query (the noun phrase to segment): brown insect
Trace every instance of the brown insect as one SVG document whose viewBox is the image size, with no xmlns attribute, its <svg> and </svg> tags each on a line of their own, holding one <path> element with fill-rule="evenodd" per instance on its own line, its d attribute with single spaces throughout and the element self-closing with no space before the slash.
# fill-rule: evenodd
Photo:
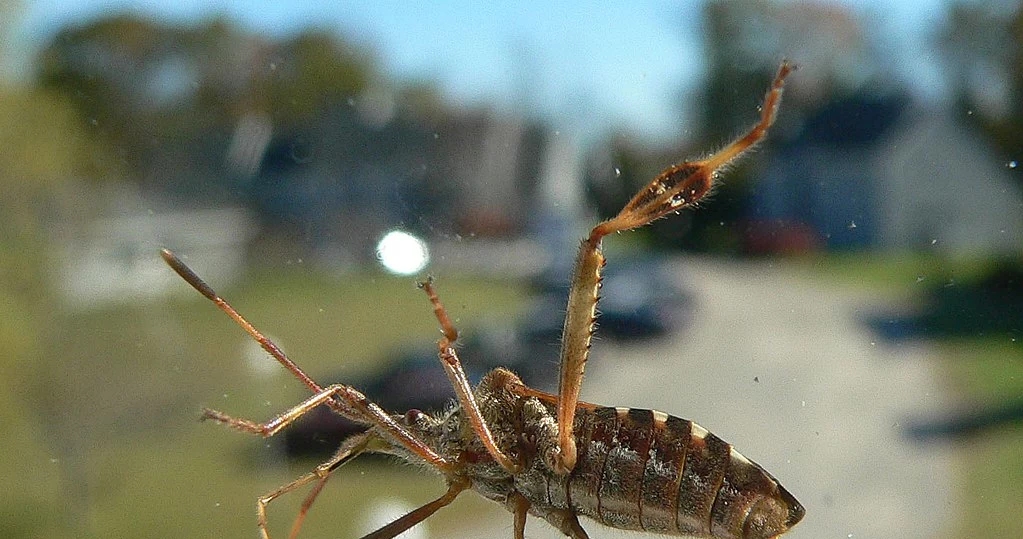
<svg viewBox="0 0 1023 539">
<path fill-rule="evenodd" d="M 420 284 L 427 294 L 443 332 L 438 344 L 440 362 L 454 388 L 458 404 L 440 415 L 411 410 L 403 414 L 387 413 L 354 388 L 339 384 L 322 388 L 167 249 L 162 251 L 163 258 L 181 277 L 230 316 L 315 394 L 309 399 L 263 424 L 206 409 L 201 417 L 265 437 L 272 436 L 315 407 L 325 404 L 337 413 L 370 428 L 345 440 L 334 455 L 309 473 L 257 499 L 260 537 L 268 539 L 266 508 L 271 500 L 312 482 L 289 535 L 294 539 L 309 509 L 333 471 L 364 452 L 386 453 L 430 466 L 443 476 L 448 486 L 445 494 L 364 537 L 378 539 L 392 538 L 429 517 L 468 488 L 505 506 L 514 516 L 514 538 L 522 539 L 528 513 L 542 518 L 573 539 L 588 538 L 577 518 L 582 514 L 610 527 L 668 535 L 738 539 L 774 538 L 786 532 L 804 517 L 804 508 L 768 472 L 695 423 L 652 410 L 603 407 L 577 400 L 593 334 L 604 259 L 600 240 L 610 233 L 632 229 L 693 205 L 711 190 L 722 168 L 765 137 L 777 114 L 785 78 L 795 67 L 783 61 L 764 102 L 760 121 L 746 134 L 710 157 L 669 167 L 644 188 L 615 217 L 594 227 L 579 249 L 563 330 L 559 389 L 556 395 L 530 389 L 511 371 L 498 367 L 472 389 L 453 346 L 458 336 L 430 280 Z"/>
</svg>

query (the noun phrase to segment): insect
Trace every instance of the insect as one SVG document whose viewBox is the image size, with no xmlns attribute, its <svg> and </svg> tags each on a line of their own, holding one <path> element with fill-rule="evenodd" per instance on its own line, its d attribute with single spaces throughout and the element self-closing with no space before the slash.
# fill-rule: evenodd
<svg viewBox="0 0 1023 539">
<path fill-rule="evenodd" d="M 725 539 L 762 539 L 779 537 L 802 519 L 805 508 L 766 471 L 696 423 L 651 410 L 603 407 L 578 400 L 593 333 L 604 258 L 600 247 L 604 236 L 642 226 L 664 216 L 695 205 L 711 190 L 723 167 L 763 139 L 775 120 L 785 81 L 795 66 L 783 61 L 763 102 L 760 120 L 746 134 L 706 159 L 669 166 L 633 197 L 615 218 L 597 224 L 579 247 L 563 330 L 558 394 L 549 394 L 525 386 L 513 372 L 500 367 L 488 373 L 475 388 L 471 387 L 454 348 L 458 335 L 430 279 L 421 283 L 443 333 L 438 342 L 438 358 L 455 391 L 458 402 L 445 412 L 433 414 L 413 409 L 403 413 L 387 413 L 354 388 L 341 384 L 321 387 L 169 250 L 164 249 L 161 256 L 184 280 L 231 317 L 269 353 L 314 393 L 305 401 L 262 424 L 207 408 L 201 417 L 265 437 L 272 436 L 317 406 L 325 405 L 344 417 L 368 426 L 368 430 L 345 439 L 331 458 L 297 479 L 257 499 L 258 528 L 262 539 L 269 539 L 267 507 L 276 498 L 312 483 L 289 534 L 294 539 L 316 498 L 334 471 L 364 452 L 386 453 L 433 468 L 446 480 L 446 493 L 364 537 L 375 539 L 392 538 L 431 516 L 469 489 L 503 505 L 514 515 L 514 539 L 523 539 L 528 514 L 542 518 L 572 539 L 589 538 L 577 518 L 581 515 L 611 527 L 667 535 Z"/>
</svg>

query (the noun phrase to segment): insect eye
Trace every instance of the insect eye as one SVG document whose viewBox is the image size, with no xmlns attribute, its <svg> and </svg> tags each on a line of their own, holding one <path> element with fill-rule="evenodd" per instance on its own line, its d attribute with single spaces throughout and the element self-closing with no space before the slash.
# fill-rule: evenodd
<svg viewBox="0 0 1023 539">
<path fill-rule="evenodd" d="M 412 424 L 417 423 L 423 414 L 422 410 L 414 409 L 409 409 L 405 414 L 405 420 L 407 424 Z"/>
</svg>

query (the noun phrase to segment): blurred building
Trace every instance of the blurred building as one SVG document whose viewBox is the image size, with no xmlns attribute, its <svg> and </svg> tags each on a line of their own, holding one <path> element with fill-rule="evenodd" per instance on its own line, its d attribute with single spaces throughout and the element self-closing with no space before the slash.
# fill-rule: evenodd
<svg viewBox="0 0 1023 539">
<path fill-rule="evenodd" d="M 180 209 L 166 203 L 141 196 L 137 190 L 125 183 L 87 187 L 74 192 L 78 207 L 94 206 L 87 214 L 54 223 L 52 248 L 58 251 L 59 266 L 53 268 L 54 287 L 69 306 L 84 309 L 154 298 L 173 290 L 184 291 L 176 275 L 169 271 L 159 255 L 160 248 L 169 248 L 187 256 L 190 264 L 206 278 L 223 285 L 229 284 L 244 273 L 246 247 L 255 230 L 255 221 L 250 211 L 235 207 L 196 209 Z"/>
<path fill-rule="evenodd" d="M 827 248 L 837 249 L 862 247 L 901 250 L 930 249 L 957 255 L 1015 253 L 1023 243 L 1023 196 L 1006 163 L 1000 163 L 993 149 L 966 123 L 941 110 L 914 108 L 908 99 L 898 95 L 868 96 L 860 94 L 830 102 L 808 117 L 795 135 L 774 147 L 769 166 L 756 186 L 751 214 L 756 224 L 780 237 L 791 236 L 791 230 L 810 231 Z M 771 250 L 770 242 L 765 242 L 762 250 Z"/>
</svg>

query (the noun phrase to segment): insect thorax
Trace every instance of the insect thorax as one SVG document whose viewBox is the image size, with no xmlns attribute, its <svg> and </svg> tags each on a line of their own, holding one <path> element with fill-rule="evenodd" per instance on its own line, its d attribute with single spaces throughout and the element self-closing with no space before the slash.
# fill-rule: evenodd
<svg viewBox="0 0 1023 539">
<path fill-rule="evenodd" d="M 486 375 L 476 387 L 473 393 L 482 416 L 499 448 L 524 469 L 514 476 L 494 460 L 476 434 L 466 415 L 456 403 L 441 413 L 430 414 L 415 410 L 394 417 L 445 459 L 459 463 L 460 474 L 470 480 L 472 488 L 487 498 L 504 504 L 516 489 L 531 500 L 530 491 L 543 484 L 542 476 L 552 474 L 553 458 L 556 452 L 558 428 L 554 409 L 533 397 L 524 397 L 514 392 L 513 388 L 523 383 L 514 373 L 499 367 Z M 425 464 L 421 459 L 394 443 L 384 451 L 415 464 Z"/>
</svg>

